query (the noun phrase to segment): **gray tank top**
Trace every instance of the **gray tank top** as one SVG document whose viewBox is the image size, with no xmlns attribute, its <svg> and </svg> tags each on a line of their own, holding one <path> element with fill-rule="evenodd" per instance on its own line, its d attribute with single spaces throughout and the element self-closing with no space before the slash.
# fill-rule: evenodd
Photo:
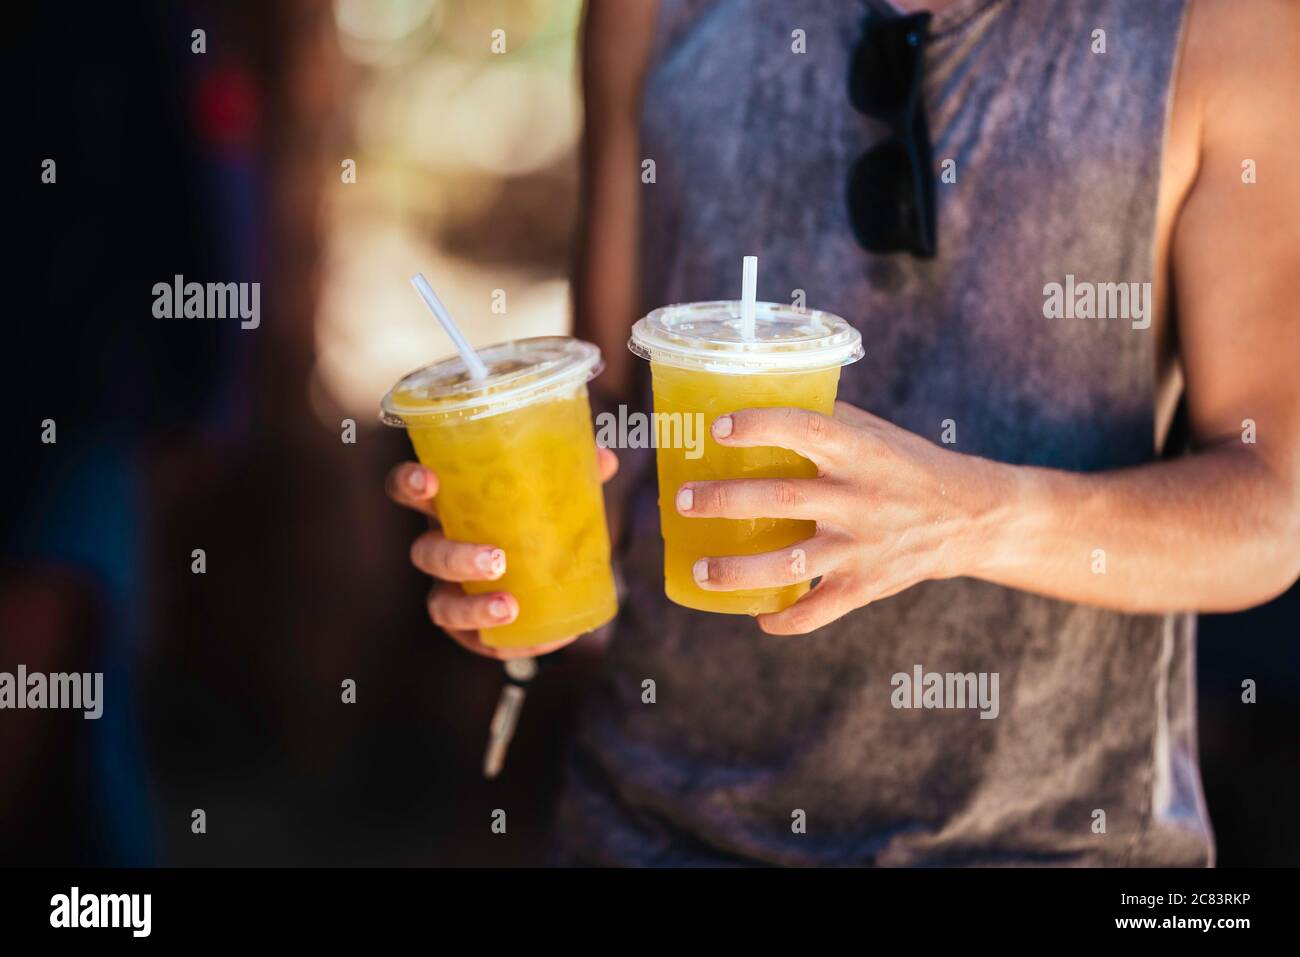
<svg viewBox="0 0 1300 957">
<path fill-rule="evenodd" d="M 743 254 L 760 256 L 760 298 L 787 301 L 804 289 L 808 305 L 843 315 L 861 330 L 867 357 L 844 371 L 839 396 L 935 442 L 952 419 L 959 451 L 1007 462 L 1092 472 L 1152 461 L 1154 449 L 1154 331 L 1118 320 L 1044 319 L 1044 285 L 1055 281 L 1152 281 L 1154 219 L 1164 134 L 1183 16 L 1183 0 L 964 0 L 937 15 L 926 47 L 925 89 L 936 165 L 955 159 L 956 183 L 937 182 L 939 256 L 931 261 L 862 252 L 850 232 L 843 189 L 850 165 L 886 132 L 852 108 L 846 94 L 849 59 L 868 7 L 860 0 L 663 0 L 643 106 L 641 155 L 656 161 L 656 183 L 643 185 L 645 305 L 736 297 Z M 1207 865 L 1213 848 L 1196 759 L 1193 686 L 1194 620 L 1188 615 L 1128 615 L 1057 601 L 969 579 L 924 583 L 803 637 L 768 637 L 748 619 L 691 612 L 664 599 L 654 473 L 649 468 L 631 507 L 629 544 L 620 558 L 627 591 L 610 649 L 608 677 L 591 702 L 571 762 L 559 829 L 565 858 L 573 862 L 638 864 Z M 891 677 L 923 672 L 999 674 L 999 712 L 894 708 Z M 804 30 L 807 53 L 792 53 L 794 30 Z M 1105 53 L 1092 52 L 1097 29 L 1105 30 Z M 643 703 L 645 680 L 654 681 L 655 703 Z"/>
</svg>

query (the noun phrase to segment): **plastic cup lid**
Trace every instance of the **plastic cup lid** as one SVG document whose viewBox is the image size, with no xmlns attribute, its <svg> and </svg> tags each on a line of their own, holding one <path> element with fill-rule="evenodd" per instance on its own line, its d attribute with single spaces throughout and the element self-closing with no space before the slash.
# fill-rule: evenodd
<svg viewBox="0 0 1300 957">
<path fill-rule="evenodd" d="M 475 350 L 488 369 L 486 381 L 474 382 L 459 354 L 407 374 L 382 398 L 380 419 L 392 426 L 408 426 L 421 417 L 447 417 L 471 419 L 498 414 L 543 400 L 595 377 L 603 367 L 597 346 L 570 337 L 552 336 L 514 340 Z"/>
<path fill-rule="evenodd" d="M 864 356 L 860 333 L 838 315 L 769 302 L 756 302 L 754 338 L 745 340 L 740 331 L 740 301 L 716 301 L 671 305 L 654 310 L 635 324 L 627 346 L 633 353 L 654 363 L 704 371 L 728 373 L 790 372 L 836 367 L 851 363 Z"/>
</svg>

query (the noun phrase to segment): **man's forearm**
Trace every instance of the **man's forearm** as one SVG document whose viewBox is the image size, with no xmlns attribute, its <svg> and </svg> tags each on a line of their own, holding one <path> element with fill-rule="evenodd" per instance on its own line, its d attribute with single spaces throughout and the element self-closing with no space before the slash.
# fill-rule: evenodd
<svg viewBox="0 0 1300 957">
<path fill-rule="evenodd" d="M 1095 474 L 993 464 L 990 486 L 999 502 L 981 519 L 972 560 L 977 578 L 1061 599 L 1137 613 L 1175 610 L 1232 611 L 1262 603 L 1284 591 L 1300 574 L 1300 505 L 1296 480 L 1271 468 L 1250 448 L 1227 443 L 1179 460 Z"/>
</svg>

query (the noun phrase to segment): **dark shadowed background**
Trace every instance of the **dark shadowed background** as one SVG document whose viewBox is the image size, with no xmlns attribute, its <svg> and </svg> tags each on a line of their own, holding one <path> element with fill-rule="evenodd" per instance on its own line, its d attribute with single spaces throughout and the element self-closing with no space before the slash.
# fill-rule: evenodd
<svg viewBox="0 0 1300 957">
<path fill-rule="evenodd" d="M 248 0 L 154 3 L 14 7 L 6 88 L 20 131 L 7 150 L 18 205 L 9 288 L 17 300 L 5 324 L 3 390 L 8 422 L 0 591 L 0 671 L 104 671 L 105 717 L 87 722 L 76 712 L 0 711 L 0 864 L 542 864 L 564 747 L 599 660 L 573 652 L 548 669 L 532 692 L 503 777 L 486 783 L 478 770 L 502 672 L 439 636 L 424 614 L 426 583 L 406 561 L 422 520 L 387 503 L 381 486 L 387 467 L 410 454 L 404 436 L 377 424 L 378 399 L 397 376 L 449 350 L 405 280 L 423 269 L 476 343 L 568 330 L 567 279 L 581 116 L 574 66 L 579 0 Z M 1294 742 L 1300 722 L 1300 591 L 1246 614 L 1201 619 L 1200 726 L 1204 778 L 1222 865 L 1300 864 L 1300 769 Z M 179 273 L 189 281 L 261 282 L 261 327 L 242 331 L 236 321 L 154 319 L 151 288 Z M 490 813 L 511 807 L 509 838 L 490 835 Z M 1241 702 L 1243 679 L 1258 682 L 1258 704 Z M 57 160 L 57 182 L 40 183 L 43 159 Z M 207 835 L 191 834 L 191 812 L 206 811 Z M 57 443 L 40 443 L 44 420 L 57 423 Z M 340 702 L 345 679 L 357 682 L 357 703 Z M 191 552 L 202 548 L 208 570 L 193 574 Z M 505 314 L 490 310 L 495 289 L 506 292 Z M 206 53 L 193 53 L 193 30 L 205 30 Z M 504 30 L 505 54 L 491 52 L 494 29 Z M 341 440 L 348 419 L 356 422 L 356 443 Z M 355 160 L 355 182 L 344 182 L 344 160 Z"/>
</svg>

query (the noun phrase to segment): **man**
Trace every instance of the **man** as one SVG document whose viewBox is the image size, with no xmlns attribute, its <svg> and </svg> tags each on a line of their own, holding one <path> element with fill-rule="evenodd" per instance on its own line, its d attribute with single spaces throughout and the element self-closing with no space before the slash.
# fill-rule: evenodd
<svg viewBox="0 0 1300 957">
<path fill-rule="evenodd" d="M 818 478 L 794 482 L 730 481 L 659 490 L 686 516 L 815 519 L 802 576 L 788 551 L 761 556 L 702 555 L 697 580 L 704 588 L 752 588 L 818 577 L 821 583 L 791 608 L 750 621 L 680 609 L 663 598 L 653 474 L 631 469 L 621 560 L 628 591 L 608 652 L 608 673 L 576 748 L 560 829 L 564 859 L 576 863 L 1009 864 L 1208 865 L 1214 851 L 1196 763 L 1192 612 L 1243 609 L 1282 593 L 1300 574 L 1300 340 L 1294 309 L 1300 254 L 1300 183 L 1290 169 L 1300 150 L 1300 5 L 1218 0 L 954 0 L 925 4 L 933 19 L 913 17 L 923 3 L 644 0 L 589 5 L 585 39 L 585 204 L 575 294 L 578 334 L 602 346 L 606 400 L 634 400 L 640 372 L 623 347 L 631 322 L 650 305 L 728 297 L 743 253 L 763 260 L 763 299 L 795 299 L 846 317 L 862 331 L 867 358 L 844 371 L 835 418 L 788 410 L 737 410 L 710 425 L 719 443 L 792 448 L 818 465 Z M 518 610 L 504 592 L 467 598 L 452 582 L 475 579 L 475 545 L 448 542 L 434 530 L 415 542 L 413 562 L 442 581 L 430 595 L 432 619 L 468 649 L 492 655 L 475 633 Z M 389 477 L 397 501 L 428 511 L 437 476 L 408 464 Z M 983 690 L 978 703 L 945 696 L 955 674 Z M 908 48 L 922 52 L 919 95 L 907 97 Z M 889 151 L 920 162 L 920 176 L 878 160 Z M 872 227 L 892 202 L 897 230 Z"/>
</svg>

